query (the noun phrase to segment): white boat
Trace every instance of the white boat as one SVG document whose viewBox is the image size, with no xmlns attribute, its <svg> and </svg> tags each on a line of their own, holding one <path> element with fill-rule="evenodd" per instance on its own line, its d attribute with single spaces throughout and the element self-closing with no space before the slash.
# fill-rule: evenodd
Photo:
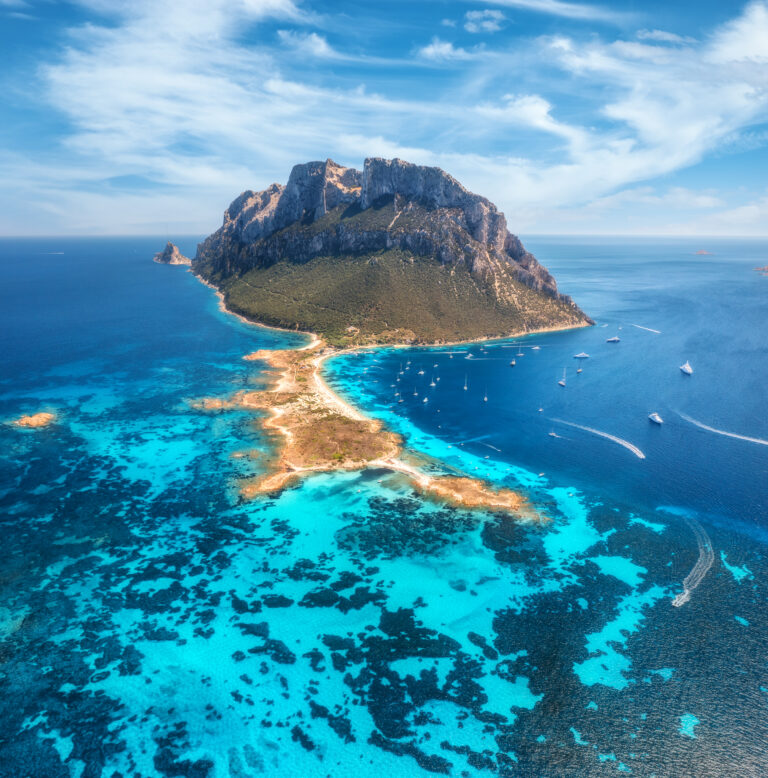
<svg viewBox="0 0 768 778">
<path fill-rule="evenodd" d="M 538 412 L 543 412 L 543 407 L 539 407 L 538 410 Z"/>
<path fill-rule="evenodd" d="M 488 401 L 487 392 L 487 388 L 484 394 L 483 401 L 486 402 Z"/>
<path fill-rule="evenodd" d="M 514 367 L 516 364 L 516 360 L 514 359 L 512 359 L 509 364 L 509 366 Z"/>
<path fill-rule="evenodd" d="M 693 369 L 690 364 L 688 360 L 682 366 L 681 364 L 680 369 L 684 374 L 688 375 L 692 375 L 693 371 Z"/>
<path fill-rule="evenodd" d="M 436 384 L 433 378 L 430 383 L 430 386 L 435 388 Z"/>
<path fill-rule="evenodd" d="M 467 377 L 465 374 L 465 380 L 463 388 L 466 391 L 468 388 L 467 381 Z"/>
<path fill-rule="evenodd" d="M 576 370 L 577 374 L 583 373 L 581 372 L 583 371 L 582 367 L 578 367 L 577 372 Z"/>
<path fill-rule="evenodd" d="M 536 345 L 537 346 L 533 346 L 531 350 L 540 350 L 540 346 Z"/>
<path fill-rule="evenodd" d="M 426 397 L 423 399 L 423 403 L 427 403 L 428 402 L 428 398 Z"/>
<path fill-rule="evenodd" d="M 609 343 L 615 343 L 620 341 L 620 339 L 618 336 L 614 336 L 612 337 L 607 339 L 606 342 Z"/>
<path fill-rule="evenodd" d="M 424 375 L 424 371 L 425 372 L 423 369 L 418 371 L 418 375 Z"/>
<path fill-rule="evenodd" d="M 578 354 L 574 355 L 574 358 L 579 359 L 584 359 L 589 358 L 589 354 L 587 354 L 587 353 L 583 351 Z"/>
<path fill-rule="evenodd" d="M 553 431 L 552 431 L 548 433 L 550 437 L 558 438 L 559 436 L 558 434 Z"/>
<path fill-rule="evenodd" d="M 566 368 L 564 368 L 562 380 L 561 378 L 558 382 L 559 386 L 565 387 L 566 385 Z"/>
<path fill-rule="evenodd" d="M 648 417 L 650 421 L 654 423 L 659 425 L 663 424 L 663 420 L 661 416 L 660 416 L 658 412 L 651 412 Z"/>
</svg>

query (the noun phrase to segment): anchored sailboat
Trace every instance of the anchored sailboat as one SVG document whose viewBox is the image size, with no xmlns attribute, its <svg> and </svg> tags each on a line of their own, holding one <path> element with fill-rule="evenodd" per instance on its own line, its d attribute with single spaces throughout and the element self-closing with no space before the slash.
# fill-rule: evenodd
<svg viewBox="0 0 768 778">
<path fill-rule="evenodd" d="M 558 382 L 559 386 L 565 387 L 566 385 L 566 372 L 567 368 L 564 368 L 563 373 L 563 377 Z"/>
<path fill-rule="evenodd" d="M 688 375 L 692 375 L 693 373 L 693 369 L 690 364 L 688 360 L 682 366 L 681 364 L 680 369 L 684 374 Z"/>
</svg>

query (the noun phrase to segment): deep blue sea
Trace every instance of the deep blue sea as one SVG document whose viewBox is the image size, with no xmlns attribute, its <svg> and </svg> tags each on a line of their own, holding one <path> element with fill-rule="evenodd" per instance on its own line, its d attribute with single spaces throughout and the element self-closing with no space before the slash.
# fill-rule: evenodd
<svg viewBox="0 0 768 778">
<path fill-rule="evenodd" d="M 182 268 L 154 265 L 157 238 L 0 240 L 0 618 L 0 777 L 264 776 L 353 778 L 429 776 L 638 776 L 711 778 L 768 775 L 768 586 L 768 280 L 751 269 L 768 263 L 768 240 L 531 238 L 524 242 L 597 324 L 591 328 L 467 346 L 365 351 L 329 361 L 326 379 L 344 396 L 400 433 L 433 471 L 459 471 L 524 491 L 549 521 L 537 525 L 497 513 L 461 510 L 422 499 L 401 475 L 378 471 L 316 475 L 273 499 L 239 502 L 238 481 L 256 473 L 273 445 L 247 412 L 200 413 L 188 401 L 262 385 L 264 367 L 240 358 L 254 349 L 301 345 L 305 337 L 248 325 L 219 311 L 214 294 Z M 41 410 L 55 411 L 59 422 L 43 430 L 21 430 L 3 422 Z M 176 241 L 184 253 L 194 252 L 194 238 Z"/>
</svg>

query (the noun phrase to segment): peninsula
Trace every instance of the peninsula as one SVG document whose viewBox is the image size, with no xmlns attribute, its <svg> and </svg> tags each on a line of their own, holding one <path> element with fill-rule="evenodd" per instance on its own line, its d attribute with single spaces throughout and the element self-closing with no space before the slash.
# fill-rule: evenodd
<svg viewBox="0 0 768 778">
<path fill-rule="evenodd" d="M 239 392 L 229 399 L 207 398 L 192 401 L 191 405 L 201 411 L 216 412 L 231 409 L 265 410 L 270 414 L 262 425 L 279 436 L 275 455 L 268 461 L 266 473 L 244 483 L 239 491 L 243 498 L 280 491 L 292 481 L 308 473 L 325 471 L 376 468 L 404 473 L 424 494 L 464 507 L 483 507 L 493 510 L 504 510 L 529 518 L 540 518 L 522 496 L 509 489 L 494 490 L 480 480 L 461 476 L 429 475 L 406 458 L 400 438 L 385 429 L 380 422 L 366 417 L 335 394 L 321 379 L 322 362 L 337 352 L 315 337 L 306 348 L 286 350 L 260 350 L 244 356 L 245 360 L 262 360 L 276 371 L 266 390 Z"/>
<path fill-rule="evenodd" d="M 265 361 L 273 371 L 271 384 L 263 391 L 243 391 L 229 398 L 204 398 L 191 401 L 192 406 L 207 413 L 241 407 L 268 412 L 263 425 L 280 439 L 263 475 L 247 481 L 240 489 L 242 498 L 278 491 L 304 473 L 342 469 L 381 468 L 404 473 L 426 494 L 461 506 L 505 510 L 536 519 L 537 514 L 522 496 L 508 489 L 495 490 L 481 480 L 458 475 L 430 475 L 404 452 L 401 439 L 344 402 L 322 381 L 322 361 L 339 350 L 380 345 L 438 344 L 514 336 L 540 331 L 586 326 L 593 323 L 570 298 L 559 293 L 554 279 L 507 229 L 505 217 L 490 201 L 470 192 L 440 168 L 418 166 L 403 161 L 370 158 L 361 172 L 327 160 L 294 166 L 286 186 L 275 184 L 260 192 L 245 191 L 226 210 L 222 227 L 200 244 L 190 270 L 219 293 L 224 309 L 254 322 L 313 334 L 309 345 L 299 350 L 257 351 L 244 358 Z M 170 263 L 178 251 L 170 242 L 155 260 Z"/>
</svg>

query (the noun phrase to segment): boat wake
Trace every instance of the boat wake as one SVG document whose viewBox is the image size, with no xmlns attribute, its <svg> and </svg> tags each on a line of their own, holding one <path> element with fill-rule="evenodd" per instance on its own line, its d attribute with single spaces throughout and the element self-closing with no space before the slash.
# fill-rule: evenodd
<svg viewBox="0 0 768 778">
<path fill-rule="evenodd" d="M 605 432 L 589 427 L 566 421 L 561 419 L 553 418 L 552 421 L 567 425 L 596 435 L 605 438 L 622 446 L 630 451 L 641 459 L 646 459 L 645 454 L 635 445 L 623 439 Z"/>
<path fill-rule="evenodd" d="M 746 436 L 718 429 L 705 424 L 683 413 L 679 412 L 678 413 L 680 417 L 700 428 L 720 435 L 758 444 L 768 446 L 768 440 Z"/>
<path fill-rule="evenodd" d="M 683 581 L 683 591 L 674 598 L 671 604 L 675 607 L 680 607 L 690 600 L 691 594 L 702 581 L 714 562 L 714 553 L 710 539 L 702 527 L 695 519 L 684 517 L 686 522 L 693 532 L 697 542 L 699 554 L 697 562 Z"/>
<path fill-rule="evenodd" d="M 631 324 L 633 327 L 647 331 L 657 334 L 661 334 L 661 331 L 643 326 L 635 324 Z"/>
</svg>

